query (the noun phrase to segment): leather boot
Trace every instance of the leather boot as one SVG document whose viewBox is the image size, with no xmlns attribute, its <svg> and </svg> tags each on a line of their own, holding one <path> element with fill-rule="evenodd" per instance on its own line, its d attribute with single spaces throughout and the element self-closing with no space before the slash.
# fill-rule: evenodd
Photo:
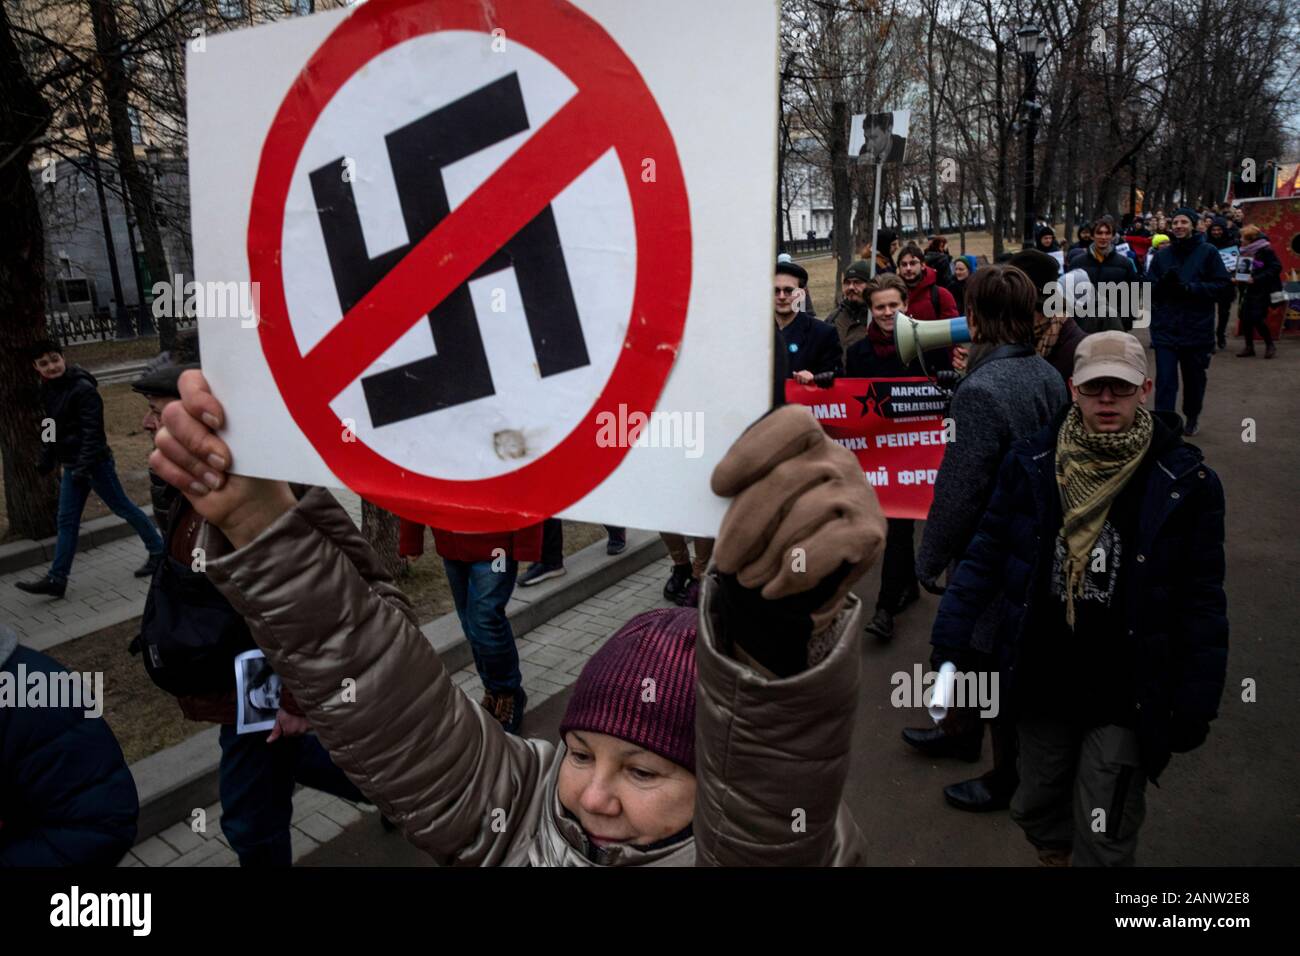
<svg viewBox="0 0 1300 956">
<path fill-rule="evenodd" d="M 903 730 L 902 737 L 905 742 L 927 756 L 936 758 L 953 757 L 969 762 L 978 762 L 981 756 L 983 729 L 977 726 L 975 732 L 947 733 L 940 727 L 928 728 L 908 728 Z"/>
<path fill-rule="evenodd" d="M 995 721 L 990 729 L 994 758 L 994 768 L 982 776 L 946 787 L 944 793 L 946 801 L 955 808 L 971 812 L 989 812 L 1007 809 L 1019 782 L 1016 761 L 1018 754 L 1018 742 L 1014 725 L 1008 725 Z"/>
</svg>

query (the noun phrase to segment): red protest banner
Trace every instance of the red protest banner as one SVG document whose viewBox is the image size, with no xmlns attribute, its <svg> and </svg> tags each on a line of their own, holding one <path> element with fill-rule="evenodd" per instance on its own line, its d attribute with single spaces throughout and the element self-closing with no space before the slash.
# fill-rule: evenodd
<svg viewBox="0 0 1300 956">
<path fill-rule="evenodd" d="M 947 401 L 929 378 L 864 379 L 838 378 L 830 388 L 801 385 L 790 379 L 786 384 L 786 402 L 807 405 L 830 437 L 856 453 L 868 481 L 874 486 L 885 516 L 893 518 L 925 519 L 932 501 L 934 481 L 943 455 Z"/>
</svg>

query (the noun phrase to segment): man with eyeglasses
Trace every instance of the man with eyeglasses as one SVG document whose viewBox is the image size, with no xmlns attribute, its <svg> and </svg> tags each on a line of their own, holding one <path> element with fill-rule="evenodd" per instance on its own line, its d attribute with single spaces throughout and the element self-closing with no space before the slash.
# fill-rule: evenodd
<svg viewBox="0 0 1300 956">
<path fill-rule="evenodd" d="M 794 262 L 780 261 L 775 266 L 774 287 L 774 318 L 777 329 L 778 344 L 786 353 L 787 375 L 802 383 L 811 385 L 815 375 L 825 372 L 842 374 L 842 351 L 834 327 L 807 314 L 801 307 L 805 299 L 806 271 Z"/>
<path fill-rule="evenodd" d="M 1175 754 L 1201 745 L 1215 716 L 1225 680 L 1228 634 L 1224 589 L 1223 489 L 1198 448 L 1183 442 L 1178 416 L 1142 407 L 1152 389 L 1143 346 L 1130 334 L 1111 331 L 1087 336 L 1077 349 L 1071 387 L 1074 402 L 1055 424 L 1011 447 L 979 529 L 944 594 L 932 635 L 936 658 L 962 664 L 977 617 L 996 600 L 1006 610 L 994 647 L 1001 666 L 1001 706 L 1018 721 L 1020 781 L 1010 811 L 1045 865 L 1129 866 L 1134 862 L 1147 778 L 1154 782 Z"/>
</svg>

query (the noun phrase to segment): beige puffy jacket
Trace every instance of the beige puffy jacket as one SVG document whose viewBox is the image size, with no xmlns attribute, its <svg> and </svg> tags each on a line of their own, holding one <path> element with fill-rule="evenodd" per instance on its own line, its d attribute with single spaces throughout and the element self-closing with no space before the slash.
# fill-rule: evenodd
<svg viewBox="0 0 1300 956">
<path fill-rule="evenodd" d="M 226 542 L 214 534 L 207 540 L 210 578 L 248 622 L 254 638 L 293 693 L 336 763 L 412 841 L 442 865 L 845 865 L 865 862 L 862 836 L 839 798 L 847 772 L 859 669 L 856 643 L 858 603 L 854 597 L 834 624 L 829 653 L 815 667 L 786 680 L 772 680 L 716 650 L 709 581 L 703 590 L 698 648 L 697 799 L 691 839 L 647 852 L 630 846 L 589 848 L 580 827 L 557 803 L 556 781 L 564 750 L 547 742 L 510 735 L 455 686 L 419 627 L 409 604 L 332 494 L 316 488 L 246 547 L 214 558 Z"/>
</svg>

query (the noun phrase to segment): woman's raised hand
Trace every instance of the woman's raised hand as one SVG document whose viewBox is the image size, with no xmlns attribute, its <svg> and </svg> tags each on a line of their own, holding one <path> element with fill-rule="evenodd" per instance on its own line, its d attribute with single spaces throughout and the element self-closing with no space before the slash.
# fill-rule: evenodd
<svg viewBox="0 0 1300 956">
<path fill-rule="evenodd" d="M 294 507 L 295 499 L 286 482 L 230 474 L 232 460 L 229 448 L 215 433 L 224 425 L 224 411 L 199 370 L 188 370 L 179 379 L 180 400 L 171 402 L 164 408 L 149 463 L 154 473 L 183 492 L 200 515 L 219 528 L 236 547 L 243 547 L 282 514 Z"/>
</svg>

